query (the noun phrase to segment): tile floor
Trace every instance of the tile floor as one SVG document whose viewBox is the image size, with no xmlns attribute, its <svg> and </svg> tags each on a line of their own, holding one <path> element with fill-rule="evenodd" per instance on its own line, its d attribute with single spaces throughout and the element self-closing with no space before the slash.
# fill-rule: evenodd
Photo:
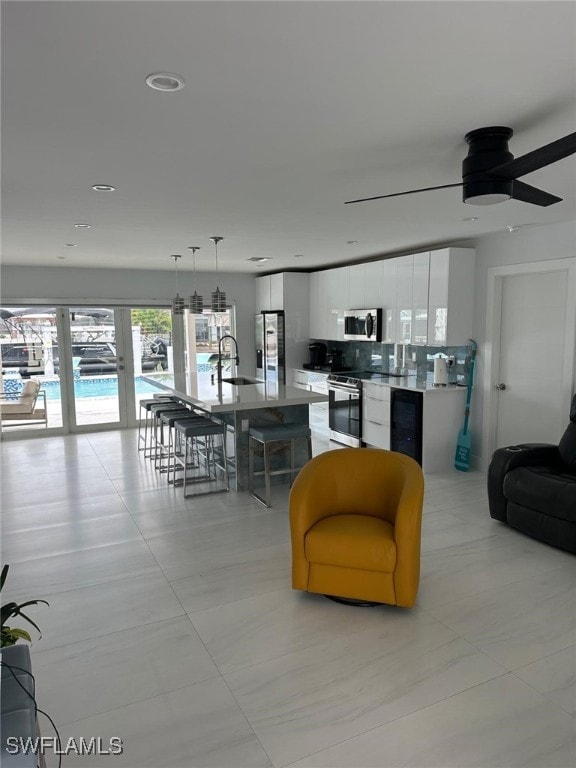
<svg viewBox="0 0 576 768">
<path fill-rule="evenodd" d="M 274 507 L 267 511 L 242 492 L 184 501 L 136 450 L 135 431 L 23 440 L 2 444 L 2 561 L 11 563 L 6 599 L 46 598 L 51 606 L 32 609 L 44 635 L 31 646 L 39 703 L 54 719 L 63 738 L 121 737 L 125 748 L 122 756 L 64 756 L 62 765 L 143 768 L 281 768 L 508 767 L 565 768 L 576 766 L 576 559 L 532 540 L 489 519 L 483 473 L 451 473 L 426 478 L 421 587 L 417 607 L 409 611 L 390 607 L 356 609 L 290 590 L 290 555 L 286 487 L 274 489 Z M 335 447 L 320 434 L 314 439 L 315 453 Z M 57 758 L 48 754 L 48 767 L 57 766 Z"/>
</svg>

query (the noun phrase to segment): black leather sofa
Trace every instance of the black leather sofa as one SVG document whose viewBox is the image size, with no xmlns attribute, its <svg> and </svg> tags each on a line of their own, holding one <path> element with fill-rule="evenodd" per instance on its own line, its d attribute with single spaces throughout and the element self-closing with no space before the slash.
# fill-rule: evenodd
<svg viewBox="0 0 576 768">
<path fill-rule="evenodd" d="M 537 443 L 516 445 L 498 449 L 493 455 L 488 471 L 488 495 L 491 518 L 501 521 L 534 538 L 569 552 L 576 553 L 576 394 L 571 401 L 570 422 L 558 445 Z"/>
</svg>

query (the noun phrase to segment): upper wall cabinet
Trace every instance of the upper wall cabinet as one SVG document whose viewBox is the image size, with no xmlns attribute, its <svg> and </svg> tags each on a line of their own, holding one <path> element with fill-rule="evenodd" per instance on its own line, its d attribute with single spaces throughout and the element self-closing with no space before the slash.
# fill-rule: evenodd
<svg viewBox="0 0 576 768">
<path fill-rule="evenodd" d="M 368 262 L 364 265 L 364 303 L 361 308 L 369 309 L 374 308 L 381 308 L 383 305 L 382 287 L 383 261 Z"/>
<path fill-rule="evenodd" d="M 285 364 L 287 369 L 300 367 L 304 361 L 308 359 L 308 345 L 311 334 L 310 325 L 310 308 L 315 306 L 316 290 L 317 285 L 314 279 L 313 294 L 310 293 L 310 274 L 287 272 L 256 278 L 257 291 L 258 311 L 284 311 L 285 341 Z"/>
<path fill-rule="evenodd" d="M 415 345 L 426 345 L 428 337 L 428 309 L 429 287 L 430 261 L 430 252 L 421 252 L 413 255 L 412 312 L 411 343 Z"/>
<path fill-rule="evenodd" d="M 474 263 L 475 253 L 474 249 L 456 248 L 448 248 L 430 252 L 430 270 L 428 300 L 428 346 L 459 346 L 467 344 L 472 334 L 474 290 Z"/>
<path fill-rule="evenodd" d="M 472 332 L 474 257 L 474 249 L 449 248 L 436 251 L 428 251 L 314 273 L 310 277 L 310 334 L 313 339 L 343 340 L 343 312 L 347 309 L 383 308 L 383 343 L 399 343 L 427 346 L 458 346 L 466 344 Z"/>
<path fill-rule="evenodd" d="M 365 282 L 366 264 L 354 264 L 349 266 L 349 305 L 346 309 L 362 309 L 369 308 L 366 302 Z"/>
<path fill-rule="evenodd" d="M 370 306 L 376 308 L 383 307 L 383 332 L 382 341 L 385 343 L 394 343 L 397 339 L 397 310 L 396 291 L 398 272 L 398 265 L 399 259 L 395 258 L 390 258 L 381 262 L 382 266 L 381 293 L 380 300 Z"/>
<path fill-rule="evenodd" d="M 310 338 L 323 339 L 328 338 L 327 327 L 328 329 L 327 287 L 326 272 L 321 271 L 310 274 Z"/>
<path fill-rule="evenodd" d="M 283 273 L 269 275 L 256 278 L 258 311 L 275 311 L 284 309 L 284 286 Z"/>
</svg>

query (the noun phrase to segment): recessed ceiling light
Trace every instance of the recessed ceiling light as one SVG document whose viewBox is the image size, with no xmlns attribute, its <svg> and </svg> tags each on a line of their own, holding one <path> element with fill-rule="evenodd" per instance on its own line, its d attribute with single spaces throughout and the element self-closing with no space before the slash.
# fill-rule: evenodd
<svg viewBox="0 0 576 768">
<path fill-rule="evenodd" d="M 59 260 L 64 260 L 68 257 L 62 256 L 57 256 L 59 257 L 55 257 Z"/>
<path fill-rule="evenodd" d="M 77 228 L 81 229 L 84 228 L 91 228 L 91 225 L 87 223 L 77 223 L 74 225 L 76 229 Z"/>
<path fill-rule="evenodd" d="M 263 263 L 268 261 L 271 260 L 271 257 L 251 257 L 246 260 L 248 261 L 258 263 Z"/>
<path fill-rule="evenodd" d="M 354 240 L 350 240 L 345 242 L 347 243 L 345 244 L 352 245 L 358 244 L 358 241 Z"/>
<path fill-rule="evenodd" d="M 182 76 L 172 73 L 166 73 L 162 72 L 150 74 L 146 78 L 146 83 L 150 88 L 161 91 L 169 92 L 183 89 L 185 82 Z"/>
<path fill-rule="evenodd" d="M 294 258 L 303 258 L 303 254 L 296 254 L 295 253 Z"/>
<path fill-rule="evenodd" d="M 507 226 L 508 231 L 511 233 L 515 232 L 521 229 L 521 227 L 516 225 L 511 225 Z"/>
<path fill-rule="evenodd" d="M 77 244 L 75 243 L 65 243 L 65 246 L 68 247 L 77 247 Z"/>
<path fill-rule="evenodd" d="M 96 184 L 92 186 L 92 189 L 96 191 L 115 191 L 116 188 L 114 186 L 103 184 Z"/>
<path fill-rule="evenodd" d="M 478 217 L 466 217 L 462 219 L 462 221 L 467 222 L 473 222 L 478 221 Z"/>
</svg>

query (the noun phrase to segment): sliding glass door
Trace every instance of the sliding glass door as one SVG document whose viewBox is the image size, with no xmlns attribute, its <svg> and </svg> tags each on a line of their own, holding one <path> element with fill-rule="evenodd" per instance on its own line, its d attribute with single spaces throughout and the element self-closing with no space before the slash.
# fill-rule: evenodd
<svg viewBox="0 0 576 768">
<path fill-rule="evenodd" d="M 71 307 L 64 311 L 64 330 L 66 354 L 62 356 L 72 396 L 69 400 L 72 431 L 80 427 L 110 425 L 125 426 L 126 374 L 126 370 L 122 324 L 122 309 Z"/>
<path fill-rule="evenodd" d="M 226 333 L 233 332 L 233 309 L 215 314 L 207 311 L 202 315 L 173 316 L 170 308 L 160 307 L 113 307 L 60 306 L 12 307 L 0 307 L 0 349 L 2 356 L 1 399 L 12 402 L 19 399 L 28 380 L 32 378 L 40 384 L 42 402 L 46 402 L 46 420 L 24 418 L 21 424 L 7 418 L 2 422 L 2 433 L 39 431 L 80 432 L 112 427 L 132 427 L 138 424 L 140 400 L 171 388 L 194 393 L 197 374 L 215 371 L 219 339 Z"/>
</svg>

